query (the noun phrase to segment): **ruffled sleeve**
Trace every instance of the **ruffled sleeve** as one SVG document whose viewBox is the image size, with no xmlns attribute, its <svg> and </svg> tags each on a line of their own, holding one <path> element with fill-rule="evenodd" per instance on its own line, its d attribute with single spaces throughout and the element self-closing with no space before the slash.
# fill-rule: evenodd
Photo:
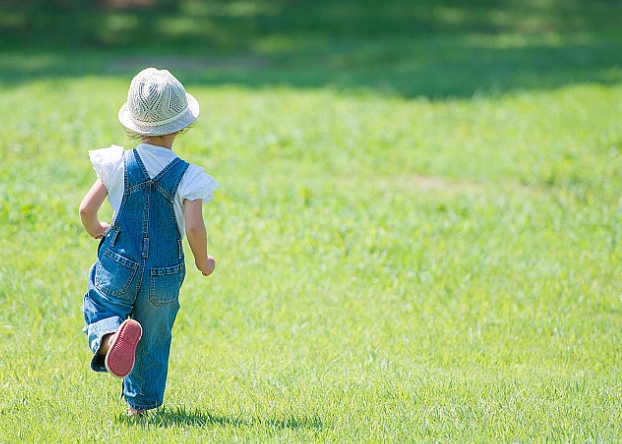
<svg viewBox="0 0 622 444">
<path fill-rule="evenodd" d="M 123 153 L 124 149 L 121 146 L 113 145 L 111 147 L 107 148 L 89 151 L 89 156 L 94 169 L 98 177 L 102 179 L 105 187 L 110 191 L 115 185 L 114 181 L 118 178 L 120 169 L 122 172 L 123 164 Z"/>
<path fill-rule="evenodd" d="M 184 199 L 191 200 L 196 200 L 201 199 L 203 203 L 208 203 L 214 199 L 213 193 L 217 189 L 219 185 L 210 175 L 205 172 L 203 168 L 190 164 L 179 186 L 179 190 L 178 191 L 183 202 Z"/>
</svg>

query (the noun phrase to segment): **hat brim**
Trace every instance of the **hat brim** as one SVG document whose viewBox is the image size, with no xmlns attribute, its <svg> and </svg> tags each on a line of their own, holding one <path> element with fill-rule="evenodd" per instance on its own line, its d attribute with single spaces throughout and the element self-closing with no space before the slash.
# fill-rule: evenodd
<svg viewBox="0 0 622 444">
<path fill-rule="evenodd" d="M 188 105 L 187 109 L 178 116 L 178 118 L 171 122 L 168 122 L 162 125 L 153 124 L 147 125 L 143 125 L 132 118 L 127 102 L 123 104 L 119 111 L 118 116 L 119 121 L 127 130 L 143 136 L 159 136 L 176 133 L 182 130 L 194 122 L 198 117 L 200 113 L 200 107 L 198 101 L 190 94 L 186 93 L 186 97 Z"/>
</svg>

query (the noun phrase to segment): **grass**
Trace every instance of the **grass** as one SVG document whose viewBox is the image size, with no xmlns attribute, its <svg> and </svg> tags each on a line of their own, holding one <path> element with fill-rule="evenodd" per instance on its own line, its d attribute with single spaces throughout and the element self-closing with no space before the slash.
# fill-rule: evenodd
<svg viewBox="0 0 622 444">
<path fill-rule="evenodd" d="M 115 48 L 110 52 L 73 48 L 44 57 L 33 47 L 0 56 L 0 155 L 3 165 L 0 187 L 0 443 L 29 442 L 617 442 L 621 440 L 620 288 L 620 157 L 622 153 L 620 61 L 606 51 L 589 50 L 620 45 L 595 29 L 565 36 L 506 33 L 488 35 L 455 28 L 420 38 L 388 35 L 376 41 L 351 34 L 308 45 L 304 58 L 295 52 L 223 52 L 220 66 L 204 66 L 204 54 L 184 53 L 179 75 L 203 106 L 200 123 L 176 142 L 176 151 L 185 159 L 204 166 L 222 184 L 215 201 L 205 207 L 212 254 L 219 260 L 216 273 L 208 279 L 190 271 L 185 282 L 174 337 L 165 407 L 138 424 L 124 420 L 119 381 L 89 371 L 90 355 L 82 329 L 81 301 L 96 247 L 80 227 L 76 206 L 94 179 L 86 150 L 120 142 L 131 148 L 115 118 L 135 66 L 154 55 Z M 486 56 L 472 61 L 459 57 L 462 49 Z M 61 62 L 83 56 L 84 66 L 63 67 Z M 388 64 L 383 79 L 375 60 Z M 249 69 L 248 60 L 263 61 Z"/>
</svg>

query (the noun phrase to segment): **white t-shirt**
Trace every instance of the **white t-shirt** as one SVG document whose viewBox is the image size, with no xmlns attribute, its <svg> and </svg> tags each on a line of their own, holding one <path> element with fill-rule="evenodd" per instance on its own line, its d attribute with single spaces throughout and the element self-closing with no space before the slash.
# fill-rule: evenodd
<svg viewBox="0 0 622 444">
<path fill-rule="evenodd" d="M 121 205 L 124 189 L 124 166 L 123 157 L 124 147 L 113 145 L 108 148 L 88 151 L 94 169 L 108 191 L 108 199 L 114 211 L 113 219 L 115 218 Z M 174 201 L 175 216 L 183 238 L 185 227 L 183 212 L 183 203 L 185 199 L 190 200 L 202 199 L 203 203 L 207 203 L 213 200 L 213 193 L 219 185 L 204 169 L 190 163 L 188 168 L 180 181 Z M 138 153 L 150 177 L 154 178 L 172 161 L 178 157 L 172 150 L 154 145 L 141 143 L 137 148 Z"/>
</svg>

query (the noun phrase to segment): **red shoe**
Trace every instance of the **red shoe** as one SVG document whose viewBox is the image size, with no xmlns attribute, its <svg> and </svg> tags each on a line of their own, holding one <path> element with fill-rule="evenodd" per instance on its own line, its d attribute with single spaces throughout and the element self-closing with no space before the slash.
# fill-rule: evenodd
<svg viewBox="0 0 622 444">
<path fill-rule="evenodd" d="M 117 377 L 122 378 L 130 374 L 134 366 L 136 349 L 142 335 L 142 327 L 138 322 L 132 319 L 128 319 L 121 324 L 118 330 L 112 339 L 111 345 L 105 359 L 105 365 L 108 372 Z"/>
</svg>

